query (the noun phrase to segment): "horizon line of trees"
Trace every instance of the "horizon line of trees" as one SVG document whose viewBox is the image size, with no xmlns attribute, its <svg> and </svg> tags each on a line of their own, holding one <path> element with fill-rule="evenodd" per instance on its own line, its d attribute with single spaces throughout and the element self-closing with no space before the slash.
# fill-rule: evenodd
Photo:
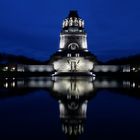
<svg viewBox="0 0 140 140">
<path fill-rule="evenodd" d="M 8 54 L 4 53 L 0 53 L 0 64 L 48 64 L 49 60 L 43 61 L 38 60 L 33 58 L 29 58 L 25 56 L 19 55 Z M 135 65 L 140 65 L 140 54 L 136 54 L 138 55 L 127 56 L 129 57 L 115 58 L 110 60 L 106 62 L 103 62 L 97 59 L 97 62 L 100 64 L 109 64 L 112 65 L 110 64 L 114 65 L 112 64 L 117 65 L 128 65 L 126 64 Z"/>
</svg>

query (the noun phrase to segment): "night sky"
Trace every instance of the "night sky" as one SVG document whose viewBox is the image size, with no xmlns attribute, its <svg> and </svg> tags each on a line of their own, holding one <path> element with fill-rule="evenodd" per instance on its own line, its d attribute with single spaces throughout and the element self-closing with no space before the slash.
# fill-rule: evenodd
<svg viewBox="0 0 140 140">
<path fill-rule="evenodd" d="M 44 60 L 48 59 L 51 54 L 58 50 L 59 44 L 59 34 L 61 29 L 62 21 L 68 14 L 70 10 L 77 10 L 79 14 L 85 21 L 86 30 L 88 34 L 88 46 L 89 50 L 97 56 L 101 60 L 106 60 L 118 57 L 132 55 L 140 53 L 140 0 L 1 0 L 0 3 L 0 52 L 10 53 L 11 54 L 22 55 L 30 57 L 37 59 Z"/>
</svg>

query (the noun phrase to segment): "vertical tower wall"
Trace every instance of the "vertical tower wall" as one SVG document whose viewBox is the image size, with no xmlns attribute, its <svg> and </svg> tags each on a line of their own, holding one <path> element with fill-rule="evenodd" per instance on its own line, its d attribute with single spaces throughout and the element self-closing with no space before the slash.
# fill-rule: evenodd
<svg viewBox="0 0 140 140">
<path fill-rule="evenodd" d="M 60 43 L 59 50 L 61 50 L 70 49 L 68 48 L 69 44 L 74 43 L 78 44 L 79 49 L 78 47 L 78 49 L 83 50 L 87 50 L 87 35 L 85 34 L 79 34 L 81 33 L 77 34 L 67 34 L 61 33 L 60 36 Z"/>
</svg>

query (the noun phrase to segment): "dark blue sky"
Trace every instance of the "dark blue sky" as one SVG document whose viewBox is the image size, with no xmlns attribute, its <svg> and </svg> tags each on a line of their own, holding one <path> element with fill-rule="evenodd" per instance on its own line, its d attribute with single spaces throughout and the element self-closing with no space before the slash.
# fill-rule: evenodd
<svg viewBox="0 0 140 140">
<path fill-rule="evenodd" d="M 57 50 L 59 46 L 59 35 L 61 28 L 62 21 L 68 14 L 69 10 L 73 9 L 78 11 L 79 15 L 85 20 L 86 30 L 88 34 L 88 46 L 89 50 L 96 54 L 99 59 L 106 60 L 111 58 L 132 55 L 140 53 L 140 0 L 1 0 L 0 3 L 0 52 L 3 52 L 27 56 L 42 60 L 45 60 L 49 58 L 49 56 Z"/>
</svg>

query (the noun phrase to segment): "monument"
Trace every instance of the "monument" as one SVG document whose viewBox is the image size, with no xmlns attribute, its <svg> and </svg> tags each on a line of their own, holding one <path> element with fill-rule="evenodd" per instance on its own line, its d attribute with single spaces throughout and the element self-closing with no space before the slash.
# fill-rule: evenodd
<svg viewBox="0 0 140 140">
<path fill-rule="evenodd" d="M 49 62 L 51 64 L 53 64 L 55 71 L 56 71 L 54 75 L 78 75 L 95 75 L 92 73 L 94 65 L 96 61 L 96 59 L 94 55 L 88 51 L 87 38 L 87 36 L 84 25 L 84 20 L 80 18 L 77 12 L 78 11 L 70 11 L 68 17 L 63 20 L 62 29 L 60 35 L 60 42 L 59 49 L 55 54 L 51 56 L 51 58 Z"/>
</svg>

